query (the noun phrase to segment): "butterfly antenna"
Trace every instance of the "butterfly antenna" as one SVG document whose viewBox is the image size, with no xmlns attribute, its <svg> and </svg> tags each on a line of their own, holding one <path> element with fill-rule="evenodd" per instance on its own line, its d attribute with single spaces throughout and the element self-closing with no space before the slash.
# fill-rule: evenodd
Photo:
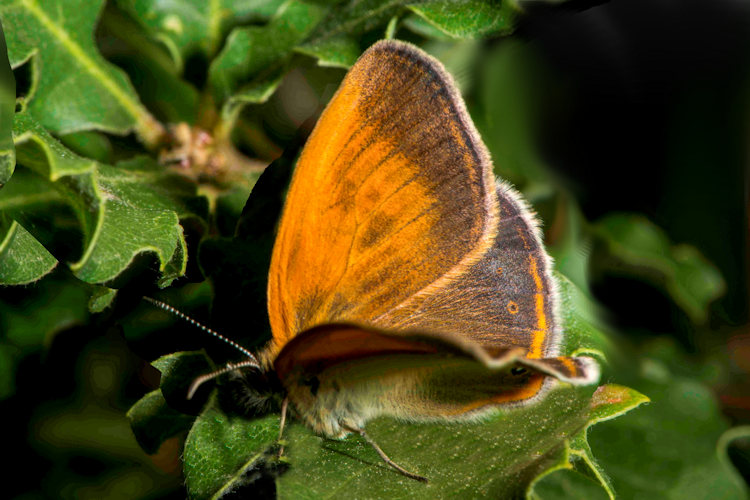
<svg viewBox="0 0 750 500">
<path fill-rule="evenodd" d="M 169 313 L 193 325 L 216 338 L 230 345 L 247 356 L 249 360 L 234 365 L 230 364 L 219 373 L 212 374 L 214 377 L 240 367 L 253 366 L 259 369 L 261 368 L 260 363 L 253 353 L 238 344 L 206 326 L 199 323 L 170 305 L 150 297 L 144 296 L 144 300 Z M 230 369 L 230 366 L 235 367 Z"/>
<path fill-rule="evenodd" d="M 189 388 L 187 395 L 187 399 L 190 400 L 201 385 L 206 382 L 226 373 L 245 367 L 259 367 L 253 360 L 248 360 L 240 363 L 229 363 L 224 367 L 211 373 L 200 376 L 193 380 Z"/>
</svg>

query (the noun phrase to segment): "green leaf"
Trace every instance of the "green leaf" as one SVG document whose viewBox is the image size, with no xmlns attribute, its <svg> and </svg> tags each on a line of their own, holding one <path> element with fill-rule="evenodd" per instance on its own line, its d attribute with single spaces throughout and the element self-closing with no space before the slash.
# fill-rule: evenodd
<svg viewBox="0 0 750 500">
<path fill-rule="evenodd" d="M 58 261 L 25 229 L 15 221 L 10 220 L 0 212 L 0 227 L 4 235 L 0 243 L 0 283 L 8 285 L 28 284 L 38 280 L 53 270 Z"/>
<path fill-rule="evenodd" d="M 480 72 L 479 103 L 473 115 L 476 124 L 492 155 L 496 174 L 518 186 L 523 185 L 526 196 L 543 191 L 550 191 L 551 173 L 539 155 L 539 147 L 535 141 L 539 118 L 545 102 L 554 91 L 554 87 L 543 82 L 555 81 L 545 69 L 531 44 L 526 44 L 514 39 L 510 39 L 494 48 L 484 56 L 486 60 Z"/>
<path fill-rule="evenodd" d="M 367 0 L 357 1 L 349 0 L 338 4 L 331 8 L 326 17 L 304 42 L 297 47 L 296 51 L 319 58 L 321 65 L 347 68 L 353 65 L 362 50 L 358 41 L 364 33 L 386 26 L 392 18 L 403 12 L 405 5 L 412 2 L 405 0 Z"/>
<path fill-rule="evenodd" d="M 127 413 L 131 428 L 139 444 L 147 454 L 152 455 L 158 451 L 163 442 L 174 436 L 188 431 L 193 424 L 194 418 L 171 408 L 166 402 L 159 388 L 146 395 L 133 405 Z"/>
<path fill-rule="evenodd" d="M 9 63 L 2 25 L 0 25 L 0 188 L 7 183 L 13 173 L 15 165 L 15 152 L 12 137 L 12 132 L 13 116 L 15 112 L 15 83 L 14 76 Z"/>
<path fill-rule="evenodd" d="M 104 10 L 97 32 L 97 38 L 101 40 L 100 47 L 103 56 L 126 72 L 144 105 L 163 123 L 195 122 L 199 104 L 199 95 L 197 90 L 181 77 L 181 68 L 178 68 L 164 46 L 157 40 L 149 36 L 133 18 L 115 7 L 111 1 Z"/>
<path fill-rule="evenodd" d="M 117 290 L 102 286 L 94 286 L 94 289 L 88 303 L 88 308 L 91 313 L 98 313 L 103 311 L 111 305 L 114 299 L 117 294 Z"/>
<path fill-rule="evenodd" d="M 156 453 L 164 441 L 174 436 L 185 433 L 192 427 L 195 420 L 193 413 L 199 413 L 201 401 L 187 400 L 188 387 L 196 376 L 213 370 L 204 353 L 198 352 L 181 352 L 164 356 L 150 363 L 162 373 L 160 388 L 146 395 L 133 405 L 127 414 L 132 429 L 140 446 L 149 454 Z"/>
<path fill-rule="evenodd" d="M 606 270 L 615 273 L 625 273 L 629 276 L 636 276 L 661 288 L 697 323 L 704 323 L 708 316 L 708 306 L 725 292 L 725 282 L 715 267 L 693 247 L 684 244 L 672 245 L 664 232 L 658 227 L 642 216 L 630 214 L 612 214 L 596 222 L 593 233 L 606 245 L 609 259 L 604 263 Z"/>
<path fill-rule="evenodd" d="M 189 497 L 193 499 L 216 498 L 246 483 L 245 473 L 254 469 L 260 469 L 260 463 L 266 456 L 266 451 L 278 437 L 279 427 L 279 417 L 275 415 L 253 420 L 251 425 L 247 420 L 231 418 L 211 405 L 196 421 L 186 440 L 184 455 L 184 471 Z"/>
<path fill-rule="evenodd" d="M 78 278 L 91 283 L 101 283 L 111 280 L 122 272 L 139 253 L 152 253 L 158 257 L 162 278 L 166 282 L 184 273 L 186 262 L 185 244 L 179 217 L 191 214 L 185 202 L 195 195 L 195 187 L 182 178 L 168 174 L 152 160 L 143 157 L 120 163 L 115 167 L 77 156 L 62 146 L 29 116 L 22 114 L 17 116 L 15 136 L 19 163 L 33 171 L 37 175 L 26 179 L 31 188 L 49 185 L 75 214 L 83 242 L 83 249 L 76 261 L 69 265 Z M 20 214 L 38 200 L 31 195 L 26 198 L 16 199 L 11 214 Z M 6 195 L 0 191 L 0 208 Z"/>
<path fill-rule="evenodd" d="M 481 0 L 470 0 L 462 2 L 456 2 L 448 0 L 433 0 L 417 5 L 410 5 L 409 9 L 444 33 L 453 38 L 476 38 L 498 33 L 506 33 L 511 31 L 518 11 L 510 2 L 505 1 Z"/>
<path fill-rule="evenodd" d="M 273 94 L 281 83 L 287 71 L 287 66 L 283 65 L 272 69 L 267 73 L 256 78 L 243 86 L 241 90 L 235 93 L 227 99 L 223 108 L 223 112 L 224 118 L 230 121 L 241 109 L 245 104 L 260 104 L 266 102 Z"/>
<path fill-rule="evenodd" d="M 636 379 L 631 381 L 637 389 L 649 395 L 651 403 L 640 410 L 591 429 L 588 434 L 590 447 L 596 454 L 598 463 L 608 474 L 619 498 L 640 498 L 747 499 L 747 487 L 724 455 L 724 450 L 716 445 L 729 428 L 710 388 L 692 379 L 674 374 L 669 367 L 647 356 L 632 367 L 636 373 Z M 675 359 L 675 363 L 685 367 L 686 362 Z"/>
<path fill-rule="evenodd" d="M 52 273 L 33 286 L 13 292 L 15 301 L 7 301 L 0 296 L 0 330 L 4 342 L 25 350 L 37 350 L 49 342 L 56 333 L 76 325 L 84 324 L 89 317 L 86 305 L 90 290 L 87 285 L 76 280 L 61 280 L 57 273 Z"/>
<path fill-rule="evenodd" d="M 95 129 L 113 133 L 123 134 L 135 130 L 146 145 L 154 146 L 163 133 L 163 128 L 142 105 L 124 73 L 103 59 L 96 49 L 93 37 L 96 22 L 103 4 L 103 0 L 29 0 L 21 2 L 5 2 L 0 5 L 0 18 L 4 26 L 14 28 L 6 32 L 10 62 L 14 68 L 31 59 L 33 66 L 34 90 L 28 106 L 29 111 L 47 128 L 59 134 Z"/>
<path fill-rule="evenodd" d="M 367 424 L 368 433 L 395 461 L 407 469 L 428 476 L 430 483 L 425 485 L 401 476 L 383 463 L 373 449 L 358 436 L 339 441 L 328 440 L 315 435 L 298 421 L 288 422 L 284 432 L 284 453 L 281 463 L 273 450 L 278 435 L 279 415 L 271 415 L 250 419 L 229 414 L 214 400 L 197 419 L 186 441 L 184 454 L 186 482 L 191 498 L 217 498 L 231 491 L 240 495 L 244 486 L 259 488 L 259 477 L 274 478 L 279 498 L 322 497 L 333 491 L 342 496 L 406 498 L 432 496 L 510 497 L 522 495 L 537 478 L 559 468 L 569 468 L 585 458 L 595 464 L 578 442 L 591 425 L 618 415 L 641 404 L 646 399 L 633 390 L 619 386 L 581 387 L 559 384 L 538 403 L 517 409 L 506 409 L 481 422 L 437 424 L 402 423 L 390 418 L 379 418 Z M 581 351 L 593 352 L 600 341 L 573 346 Z M 566 330 L 580 328 L 586 321 L 572 322 L 566 320 Z M 589 325 L 589 330 L 578 333 L 579 340 L 595 328 Z M 565 296 L 573 285 L 568 283 L 561 292 Z"/>
<path fill-rule="evenodd" d="M 607 331 L 600 317 L 601 312 L 598 306 L 593 302 L 565 276 L 559 273 L 555 273 L 559 286 L 560 308 L 565 332 L 562 349 L 574 355 L 592 355 L 603 360 L 613 352 L 613 345 L 605 333 Z"/>
<path fill-rule="evenodd" d="M 162 394 L 171 407 L 181 411 L 186 414 L 197 415 L 201 412 L 204 401 L 200 401 L 201 390 L 190 400 L 186 398 L 190 387 L 196 377 L 214 371 L 214 367 L 203 352 L 196 351 L 192 352 L 180 352 L 162 356 L 151 364 L 160 371 L 162 375 L 160 386 Z"/>
<path fill-rule="evenodd" d="M 96 160 L 103 163 L 107 163 L 111 161 L 113 154 L 112 146 L 108 137 L 101 133 L 93 131 L 83 131 L 65 135 L 59 137 L 61 143 L 70 150 L 78 155 Z"/>
<path fill-rule="evenodd" d="M 567 500 L 577 498 L 589 500 L 604 500 L 611 499 L 607 492 L 601 485 L 582 474 L 570 469 L 561 469 L 541 479 L 539 482 L 535 483 L 533 491 L 526 497 L 532 500 Z"/>
<path fill-rule="evenodd" d="M 588 421 L 584 428 L 568 442 L 569 461 L 561 464 L 557 469 L 548 471 L 545 475 L 538 477 L 530 487 L 527 496 L 531 498 L 547 499 L 558 497 L 557 490 L 563 487 L 574 490 L 568 493 L 569 497 L 582 498 L 591 498 L 590 493 L 583 493 L 590 490 L 595 491 L 594 495 L 601 494 L 602 488 L 609 499 L 615 500 L 615 493 L 609 480 L 595 460 L 587 441 L 588 428 L 596 424 L 620 416 L 649 401 L 647 397 L 632 389 L 614 384 L 609 384 L 598 388 L 594 393 L 590 402 Z M 577 474 L 568 474 L 566 469 L 575 469 Z M 598 489 L 592 486 L 598 484 Z"/>
<path fill-rule="evenodd" d="M 355 39 L 346 35 L 339 35 L 331 37 L 316 39 L 296 48 L 297 52 L 317 58 L 319 66 L 332 67 L 348 68 L 354 64 L 358 58 L 361 52 L 359 44 Z"/>
<path fill-rule="evenodd" d="M 382 462 L 372 448 L 360 439 L 350 437 L 343 441 L 328 441 L 316 436 L 299 424 L 291 426 L 286 435 L 290 470 L 276 481 L 280 498 L 293 498 L 302 494 L 321 496 L 334 489 L 346 496 L 420 498 L 427 496 L 508 498 L 520 496 L 534 478 L 564 458 L 566 441 L 584 425 L 589 389 L 560 388 L 551 392 L 540 404 L 514 411 L 507 411 L 480 423 L 430 424 L 406 424 L 390 419 L 378 419 L 367 424 L 368 433 L 398 464 L 429 478 L 430 483 L 425 485 L 398 475 Z"/>
<path fill-rule="evenodd" d="M 293 51 L 317 58 L 320 65 L 346 68 L 352 65 L 361 53 L 360 37 L 364 34 L 383 27 L 406 12 L 407 7 L 453 37 L 470 38 L 509 30 L 513 19 L 511 7 L 484 0 L 473 0 L 468 7 L 445 1 L 371 0 L 340 2 L 329 8 L 324 3 L 311 0 L 292 0 L 283 5 L 267 25 L 237 28 L 231 32 L 223 49 L 210 66 L 209 81 L 217 101 L 224 104 L 223 113 L 226 119 L 232 117 L 243 104 L 262 102 L 270 96 L 280 82 Z"/>
<path fill-rule="evenodd" d="M 590 296 L 589 283 L 589 273 L 591 246 L 591 238 L 588 233 L 588 224 L 575 201 L 567 195 L 562 194 L 555 217 L 555 232 L 558 236 L 552 245 L 548 246 L 548 251 L 554 260 L 556 269 L 562 273 L 574 283 L 579 289 Z"/>
<path fill-rule="evenodd" d="M 236 104 L 242 102 L 261 102 L 269 96 L 280 82 L 294 47 L 304 39 L 311 32 L 326 13 L 326 8 L 311 1 L 293 0 L 286 3 L 276 14 L 267 25 L 238 28 L 232 30 L 223 49 L 210 66 L 208 80 L 218 103 L 228 103 L 224 108 L 225 117 L 233 114 L 238 109 Z"/>
<path fill-rule="evenodd" d="M 284 0 L 244 0 L 240 1 L 226 0 L 184 0 L 179 2 L 159 0 L 117 0 L 117 5 L 132 15 L 146 30 L 150 35 L 164 44 L 179 68 L 183 67 L 185 59 L 195 53 L 200 53 L 210 58 L 217 52 L 228 28 L 234 25 L 255 23 L 268 20 L 277 10 Z"/>
<path fill-rule="evenodd" d="M 427 475 L 431 483 L 424 485 L 399 475 L 384 464 L 368 444 L 353 436 L 339 442 L 320 438 L 298 423 L 289 424 L 285 431 L 284 458 L 290 469 L 276 479 L 278 498 L 321 497 L 332 491 L 343 496 L 350 495 L 369 498 L 399 497 L 406 498 L 430 496 L 451 497 L 460 496 L 505 498 L 523 494 L 527 484 L 550 467 L 567 465 L 566 441 L 582 429 L 597 422 L 597 417 L 586 419 L 590 390 L 559 387 L 538 405 L 503 413 L 479 423 L 429 424 L 400 423 L 392 419 L 380 418 L 368 424 L 368 433 L 395 460 L 408 469 Z M 191 498 L 218 498 L 223 494 L 240 488 L 261 471 L 274 465 L 275 458 L 269 448 L 276 442 L 279 420 L 276 414 L 251 420 L 231 418 L 213 404 L 199 417 L 186 442 L 185 451 L 186 479 Z M 639 402 L 636 398 L 630 402 L 630 408 L 636 407 Z M 609 386 L 599 389 L 606 392 Z"/>
</svg>

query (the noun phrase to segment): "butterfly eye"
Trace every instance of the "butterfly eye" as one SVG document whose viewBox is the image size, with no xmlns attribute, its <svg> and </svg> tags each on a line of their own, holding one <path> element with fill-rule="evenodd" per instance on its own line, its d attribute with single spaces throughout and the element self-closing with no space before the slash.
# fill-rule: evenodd
<svg viewBox="0 0 750 500">
<path fill-rule="evenodd" d="M 309 386 L 311 394 L 314 396 L 316 396 L 319 389 L 320 383 L 319 379 L 317 377 L 313 376 L 313 377 L 305 379 L 303 382 L 304 385 Z"/>
<path fill-rule="evenodd" d="M 513 367 L 510 371 L 512 375 L 518 376 L 527 373 L 527 369 L 523 367 Z"/>
</svg>

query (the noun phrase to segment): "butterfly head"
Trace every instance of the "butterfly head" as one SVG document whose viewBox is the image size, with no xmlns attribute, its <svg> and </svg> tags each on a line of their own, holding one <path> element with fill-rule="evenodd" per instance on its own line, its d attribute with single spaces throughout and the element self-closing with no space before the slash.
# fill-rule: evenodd
<svg viewBox="0 0 750 500">
<path fill-rule="evenodd" d="M 234 413 L 250 418 L 273 413 L 279 413 L 281 403 L 286 396 L 286 392 L 273 370 L 265 370 L 255 367 L 245 367 L 229 371 L 226 375 L 225 380 L 220 383 L 221 388 L 218 392 L 219 402 L 222 407 Z"/>
</svg>

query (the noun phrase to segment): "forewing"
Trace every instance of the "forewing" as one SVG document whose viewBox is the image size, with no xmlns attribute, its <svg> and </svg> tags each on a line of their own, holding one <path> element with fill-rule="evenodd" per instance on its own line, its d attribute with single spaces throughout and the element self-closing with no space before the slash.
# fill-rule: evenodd
<svg viewBox="0 0 750 500">
<path fill-rule="evenodd" d="M 427 287 L 450 281 L 480 259 L 493 242 L 497 216 L 497 203 L 490 161 L 450 77 L 438 62 L 408 45 L 393 41 L 375 43 L 353 66 L 317 124 L 299 160 L 290 187 L 272 257 L 269 276 L 268 303 L 273 335 L 272 355 L 298 333 L 315 325 L 336 321 L 368 323 Z"/>
</svg>

